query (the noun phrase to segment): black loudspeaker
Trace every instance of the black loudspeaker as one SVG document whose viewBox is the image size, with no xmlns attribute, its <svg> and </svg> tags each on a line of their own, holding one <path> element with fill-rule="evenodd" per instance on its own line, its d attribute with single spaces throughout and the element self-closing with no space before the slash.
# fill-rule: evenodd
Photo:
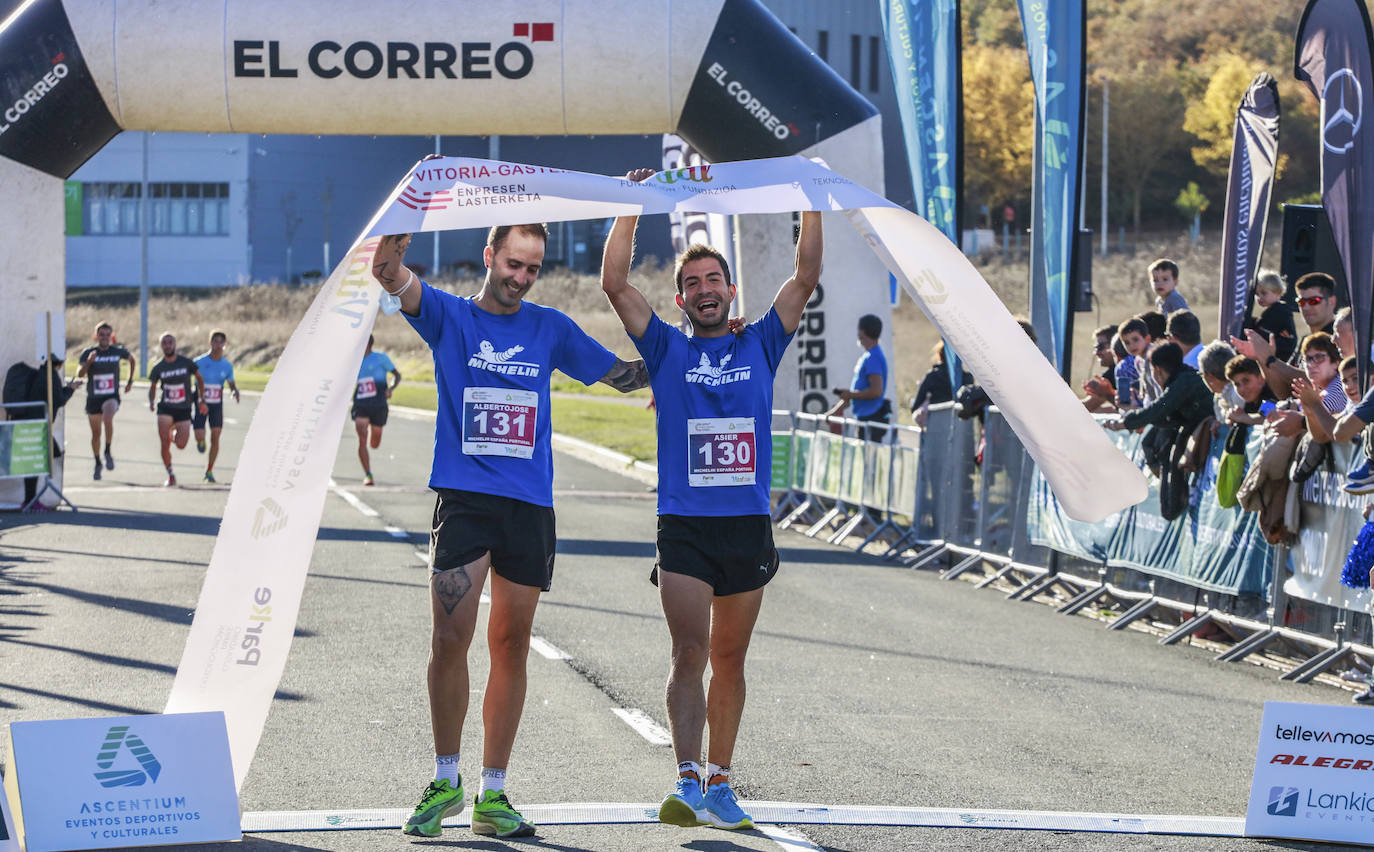
<svg viewBox="0 0 1374 852">
<path fill-rule="evenodd" d="M 1313 272 L 1324 272 L 1336 280 L 1336 296 L 1338 307 L 1345 307 L 1349 301 L 1349 294 L 1341 260 L 1333 238 L 1330 224 L 1322 205 L 1286 204 L 1282 205 L 1283 219 L 1280 272 L 1287 284 L 1286 298 L 1296 303 L 1295 282 L 1304 275 Z"/>
<path fill-rule="evenodd" d="M 1074 259 L 1070 291 L 1071 310 L 1075 312 L 1090 312 L 1094 310 L 1093 301 L 1093 230 L 1079 230 L 1074 247 Z"/>
</svg>

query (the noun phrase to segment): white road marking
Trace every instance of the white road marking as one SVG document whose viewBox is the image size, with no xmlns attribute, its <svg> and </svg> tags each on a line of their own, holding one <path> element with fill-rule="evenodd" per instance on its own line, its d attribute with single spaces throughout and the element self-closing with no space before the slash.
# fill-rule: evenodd
<svg viewBox="0 0 1374 852">
<path fill-rule="evenodd" d="M 385 529 L 387 533 L 396 538 L 408 538 L 409 534 L 404 530 L 393 525 L 386 525 Z"/>
<path fill-rule="evenodd" d="M 336 485 L 331 482 L 330 490 L 347 502 L 363 515 L 374 518 L 380 517 L 379 513 L 350 492 L 343 488 Z"/>
<path fill-rule="evenodd" d="M 646 714 L 642 711 L 637 709 L 611 708 L 613 712 L 652 745 L 666 746 L 671 745 L 671 736 L 667 731 L 656 723 Z"/>
<path fill-rule="evenodd" d="M 785 850 L 807 850 L 807 852 L 823 852 L 822 848 L 811 841 L 804 836 L 781 827 L 772 825 L 764 825 L 760 824 L 755 827 L 757 831 L 775 842 Z"/>
<path fill-rule="evenodd" d="M 540 637 L 531 635 L 530 648 L 545 658 L 552 660 L 567 660 L 572 658 L 560 649 Z"/>
<path fill-rule="evenodd" d="M 423 564 L 428 565 L 430 560 L 429 554 L 427 551 L 415 550 L 414 554 L 419 561 Z"/>
</svg>

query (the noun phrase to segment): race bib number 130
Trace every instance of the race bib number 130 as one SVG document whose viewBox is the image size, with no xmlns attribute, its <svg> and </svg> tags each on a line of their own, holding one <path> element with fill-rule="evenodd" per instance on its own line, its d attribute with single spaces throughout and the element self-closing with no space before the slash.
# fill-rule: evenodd
<svg viewBox="0 0 1374 852">
<path fill-rule="evenodd" d="M 538 395 L 535 391 L 469 387 L 463 391 L 463 413 L 462 453 L 469 455 L 494 455 L 529 459 L 534 454 L 537 417 Z"/>
<path fill-rule="evenodd" d="M 691 487 L 754 485 L 756 480 L 756 440 L 753 418 L 702 418 L 688 420 L 689 455 L 688 460 L 688 480 Z"/>
</svg>

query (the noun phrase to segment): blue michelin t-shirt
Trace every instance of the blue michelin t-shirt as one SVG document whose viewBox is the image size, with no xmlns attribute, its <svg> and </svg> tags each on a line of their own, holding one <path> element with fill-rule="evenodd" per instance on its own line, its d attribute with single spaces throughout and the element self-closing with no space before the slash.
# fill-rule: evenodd
<svg viewBox="0 0 1374 852">
<path fill-rule="evenodd" d="M 204 401 L 208 404 L 221 404 L 223 400 L 223 388 L 226 383 L 234 381 L 233 365 L 227 358 L 213 359 L 208 352 L 194 360 L 203 379 Z"/>
<path fill-rule="evenodd" d="M 747 326 L 742 334 L 710 338 L 690 337 L 654 315 L 641 339 L 631 338 L 645 361 L 651 380 L 657 411 L 659 514 L 724 517 L 768 514 L 770 510 L 771 412 L 775 372 L 791 339 L 773 308 L 765 316 Z"/>
<path fill-rule="evenodd" d="M 558 369 L 588 386 L 606 376 L 616 356 L 581 330 L 568 316 L 554 309 L 525 301 L 515 314 L 497 315 L 481 310 L 471 297 L 458 297 L 422 284 L 419 316 L 405 318 L 433 350 L 438 397 L 434 458 L 429 487 L 465 490 L 503 496 L 551 508 L 553 473 L 550 439 L 549 387 L 552 370 Z"/>
<path fill-rule="evenodd" d="M 386 390 L 388 386 L 387 375 L 396 368 L 388 355 L 375 351 L 366 354 L 362 359 L 357 377 L 354 395 L 355 404 L 371 405 L 386 404 L 387 399 Z"/>
<path fill-rule="evenodd" d="M 879 386 L 881 391 L 878 397 L 870 400 L 862 399 L 851 400 L 851 410 L 854 418 L 864 418 L 876 413 L 882 408 L 885 398 L 888 369 L 885 357 L 879 345 L 875 345 L 861 356 L 856 365 L 850 391 L 860 391 L 866 389 L 869 383 L 868 376 L 876 374 L 880 376 Z"/>
</svg>

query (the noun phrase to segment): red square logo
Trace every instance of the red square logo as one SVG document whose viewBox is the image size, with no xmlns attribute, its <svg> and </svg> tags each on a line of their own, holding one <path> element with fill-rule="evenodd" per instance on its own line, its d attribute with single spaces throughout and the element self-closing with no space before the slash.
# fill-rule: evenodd
<svg viewBox="0 0 1374 852">
<path fill-rule="evenodd" d="M 546 23 L 534 23 L 532 26 L 532 41 L 537 42 L 546 41 L 550 42 L 554 41 L 554 23 L 548 22 Z"/>
<path fill-rule="evenodd" d="M 529 23 L 516 23 L 513 27 L 513 37 L 529 37 Z"/>
</svg>

